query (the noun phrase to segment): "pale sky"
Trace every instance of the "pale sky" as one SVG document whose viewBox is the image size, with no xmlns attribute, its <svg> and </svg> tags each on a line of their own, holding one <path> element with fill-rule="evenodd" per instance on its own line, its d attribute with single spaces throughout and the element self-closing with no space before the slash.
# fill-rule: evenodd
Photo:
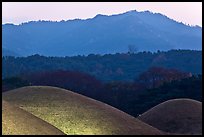
<svg viewBox="0 0 204 137">
<path fill-rule="evenodd" d="M 23 22 L 31 21 L 46 20 L 59 21 L 79 18 L 82 19 L 92 18 L 98 14 L 109 15 L 123 13 L 132 10 L 143 11 L 148 10 L 154 13 L 160 13 L 165 15 L 174 20 L 181 22 L 185 24 L 202 26 L 202 2 L 2 2 L 2 24 L 9 23 L 19 24 Z"/>
</svg>

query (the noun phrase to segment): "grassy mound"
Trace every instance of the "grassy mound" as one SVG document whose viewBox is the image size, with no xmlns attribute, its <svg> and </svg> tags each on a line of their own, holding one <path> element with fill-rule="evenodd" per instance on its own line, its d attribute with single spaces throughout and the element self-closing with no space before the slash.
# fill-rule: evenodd
<svg viewBox="0 0 204 137">
<path fill-rule="evenodd" d="M 189 99 L 174 99 L 167 101 L 160 104 L 154 107 L 146 112 L 137 118 L 161 130 L 169 133 L 178 134 L 202 134 L 202 104 L 201 102 Z"/>
<path fill-rule="evenodd" d="M 164 134 L 157 129 L 148 125 L 133 117 L 119 110 L 108 105 L 81 95 L 74 93 L 70 91 L 54 87 L 42 86 L 31 86 L 17 89 L 3 93 L 3 99 L 18 106 L 23 109 L 44 120 L 58 128 L 67 134 L 120 134 L 132 134 L 139 135 L 144 134 L 149 135 Z"/>
<path fill-rule="evenodd" d="M 7 102 L 6 101 L 2 101 L 2 134 L 5 135 L 63 135 L 64 133 L 59 130 L 46 122 L 23 110 L 17 107 L 13 106 Z"/>
</svg>

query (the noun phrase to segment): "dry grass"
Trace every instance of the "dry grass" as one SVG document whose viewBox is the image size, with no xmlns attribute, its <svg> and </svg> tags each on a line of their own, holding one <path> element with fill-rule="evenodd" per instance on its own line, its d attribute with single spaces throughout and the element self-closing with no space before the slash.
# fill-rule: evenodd
<svg viewBox="0 0 204 137">
<path fill-rule="evenodd" d="M 202 134 L 202 103 L 194 100 L 188 99 L 174 99 L 167 101 L 156 106 L 146 112 L 139 117 L 137 118 L 161 130 L 169 133 L 170 134 L 184 134 L 188 135 L 197 134 L 199 135 Z"/>
<path fill-rule="evenodd" d="M 63 135 L 64 133 L 59 130 L 46 122 L 23 110 L 19 108 L 12 105 L 5 101 L 2 101 L 2 134 L 5 135 Z"/>
<path fill-rule="evenodd" d="M 125 134 L 146 135 L 150 134 L 151 135 L 164 134 L 156 128 L 154 128 L 119 110 L 103 103 L 72 92 L 70 91 L 58 88 L 45 86 L 34 86 L 32 87 L 27 87 L 21 88 L 7 92 L 3 93 L 3 99 L 11 103 L 16 105 L 38 117 L 50 123 L 61 130 L 67 134 L 103 134 L 109 135 L 116 134 Z"/>
</svg>

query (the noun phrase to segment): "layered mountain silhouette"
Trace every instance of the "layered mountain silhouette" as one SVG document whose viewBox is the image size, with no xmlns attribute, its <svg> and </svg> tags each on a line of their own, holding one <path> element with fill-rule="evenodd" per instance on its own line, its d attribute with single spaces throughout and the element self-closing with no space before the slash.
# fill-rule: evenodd
<svg viewBox="0 0 204 137">
<path fill-rule="evenodd" d="M 45 21 L 34 21 L 23 23 L 19 25 L 7 24 L 2 25 L 3 43 L 2 41 L 3 55 L 8 50 L 15 52 L 14 56 L 25 56 L 37 54 L 48 56 L 67 56 L 95 54 L 103 54 L 127 52 L 130 50 L 130 45 L 134 47 L 134 51 L 151 51 L 177 49 L 185 49 L 202 50 L 202 28 L 198 26 L 189 26 L 175 21 L 159 13 L 153 13 L 148 11 L 140 12 L 134 10 L 121 14 L 108 16 L 99 14 L 92 18 L 84 20 L 78 19 L 57 22 Z"/>
</svg>

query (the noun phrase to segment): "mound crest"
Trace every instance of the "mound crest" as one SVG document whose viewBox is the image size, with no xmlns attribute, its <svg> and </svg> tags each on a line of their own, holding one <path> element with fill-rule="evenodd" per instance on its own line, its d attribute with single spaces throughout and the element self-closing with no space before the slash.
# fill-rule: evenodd
<svg viewBox="0 0 204 137">
<path fill-rule="evenodd" d="M 171 134 L 202 134 L 202 104 L 201 102 L 189 99 L 174 99 L 167 101 L 160 104 L 156 106 L 144 113 L 140 116 L 137 118 L 144 122 L 163 131 L 167 132 Z"/>
<path fill-rule="evenodd" d="M 9 103 L 5 101 L 2 101 L 2 134 L 5 135 L 63 135 L 64 133 L 59 130 L 46 122 L 23 110 L 17 107 L 12 105 Z"/>
<path fill-rule="evenodd" d="M 80 135 L 89 134 L 129 134 L 142 135 L 142 134 L 149 135 L 147 134 L 153 135 L 162 134 L 164 133 L 155 128 L 146 124 L 139 120 L 119 110 L 101 102 L 83 96 L 64 89 L 54 87 L 42 86 L 31 86 L 17 89 L 3 93 L 3 99 L 20 107 L 25 110 L 42 119 L 53 125 L 61 130 L 67 134 L 82 134 Z"/>
</svg>

